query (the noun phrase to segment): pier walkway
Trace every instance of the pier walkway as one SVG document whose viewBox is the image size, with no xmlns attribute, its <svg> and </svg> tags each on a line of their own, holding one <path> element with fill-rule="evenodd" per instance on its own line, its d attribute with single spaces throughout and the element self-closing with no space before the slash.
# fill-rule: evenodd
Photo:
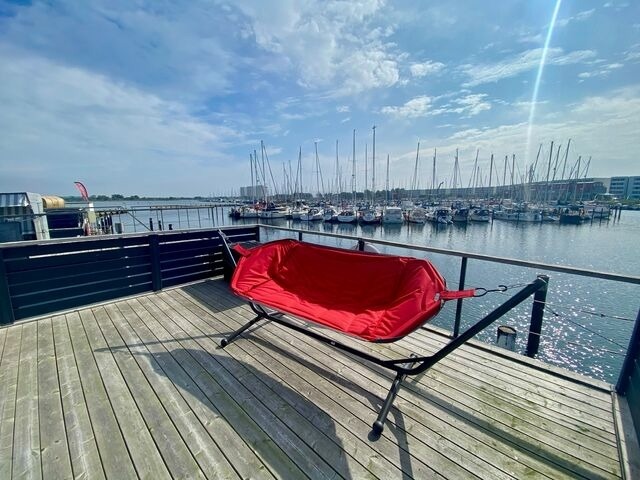
<svg viewBox="0 0 640 480">
<path fill-rule="evenodd" d="M 629 463 L 625 447 L 628 438 L 636 438 L 631 425 L 625 420 L 626 398 L 618 398 L 608 385 L 566 372 L 565 377 L 543 369 L 542 364 L 473 343 L 463 346 L 422 376 L 407 382 L 396 401 L 381 439 L 372 441 L 367 437 L 392 375 L 274 324 L 265 324 L 222 350 L 217 347 L 220 338 L 253 316 L 246 303 L 232 296 L 223 280 L 214 279 L 7 326 L 0 330 L 0 479 L 129 478 L 376 478 L 459 479 L 561 478 L 617 479 L 633 473 L 634 456 Z M 438 331 L 423 329 L 391 345 L 365 344 L 378 354 L 393 356 L 434 351 L 447 339 Z"/>
</svg>

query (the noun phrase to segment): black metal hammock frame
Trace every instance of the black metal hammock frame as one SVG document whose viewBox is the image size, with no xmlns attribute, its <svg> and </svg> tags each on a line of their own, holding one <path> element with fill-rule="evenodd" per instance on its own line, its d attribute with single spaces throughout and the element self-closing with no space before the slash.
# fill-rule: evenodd
<svg viewBox="0 0 640 480">
<path fill-rule="evenodd" d="M 453 338 L 439 350 L 432 355 L 422 356 L 413 354 L 407 358 L 391 359 L 380 358 L 304 327 L 287 320 L 286 316 L 287 312 L 275 311 L 269 311 L 259 304 L 249 300 L 249 304 L 255 315 L 250 321 L 221 340 L 220 347 L 224 348 L 232 342 L 245 331 L 262 320 L 271 321 L 366 361 L 393 371 L 396 375 L 375 421 L 372 426 L 371 438 L 375 440 L 380 437 L 390 410 L 403 382 L 407 376 L 413 376 L 423 373 L 522 302 L 546 285 L 545 279 L 538 277 L 469 328 L 458 336 Z M 223 243 L 224 253 L 228 260 L 233 266 L 237 266 L 228 238 L 223 232 L 218 231 Z M 497 291 L 505 291 L 502 285 Z"/>
</svg>

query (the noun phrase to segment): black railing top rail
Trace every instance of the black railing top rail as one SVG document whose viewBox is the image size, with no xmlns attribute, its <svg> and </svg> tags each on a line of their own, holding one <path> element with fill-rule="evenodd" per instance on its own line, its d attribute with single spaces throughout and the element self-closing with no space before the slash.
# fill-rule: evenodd
<svg viewBox="0 0 640 480">
<path fill-rule="evenodd" d="M 640 276 L 627 275 L 552 264 L 528 261 L 510 258 L 447 249 L 390 241 L 372 238 L 302 229 L 297 229 L 272 225 L 258 224 L 261 228 L 334 238 L 338 238 L 355 241 L 362 240 L 370 243 L 392 247 L 409 249 L 464 258 L 468 258 L 498 263 L 570 274 L 634 284 L 640 284 Z"/>
<path fill-rule="evenodd" d="M 172 230 L 162 230 L 116 234 L 106 234 L 77 237 L 61 238 L 57 239 L 29 240 L 24 241 L 0 243 L 0 250 L 3 249 L 9 250 L 18 247 L 31 247 L 36 245 L 57 244 L 83 242 L 98 242 L 122 238 L 133 239 L 131 238 L 142 237 L 146 238 L 150 235 L 169 236 L 182 236 L 189 235 L 196 239 L 200 235 L 211 234 L 212 231 L 216 233 L 220 227 L 227 231 L 246 229 L 248 227 L 259 227 L 259 225 L 238 225 L 236 226 L 225 226 L 213 228 L 184 229 Z"/>
</svg>

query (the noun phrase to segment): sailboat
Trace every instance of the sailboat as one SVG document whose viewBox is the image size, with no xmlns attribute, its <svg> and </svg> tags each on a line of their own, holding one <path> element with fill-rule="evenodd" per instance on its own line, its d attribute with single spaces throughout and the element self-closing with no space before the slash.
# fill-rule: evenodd
<svg viewBox="0 0 640 480">
<path fill-rule="evenodd" d="M 338 223 L 356 223 L 358 218 L 357 212 L 354 206 L 347 206 L 341 210 L 337 217 Z M 355 152 L 356 132 L 354 128 L 353 133 L 353 141 L 352 162 L 353 160 L 352 169 L 352 181 L 353 203 L 354 205 L 356 202 L 356 167 Z"/>
<path fill-rule="evenodd" d="M 427 220 L 427 212 L 424 208 L 417 206 L 413 206 L 409 212 L 407 218 L 409 223 L 425 224 Z M 417 147 L 415 164 L 414 169 L 414 176 L 412 181 L 411 194 L 413 194 L 413 191 L 417 189 L 417 181 L 419 160 L 419 156 L 420 142 L 418 141 Z"/>
</svg>

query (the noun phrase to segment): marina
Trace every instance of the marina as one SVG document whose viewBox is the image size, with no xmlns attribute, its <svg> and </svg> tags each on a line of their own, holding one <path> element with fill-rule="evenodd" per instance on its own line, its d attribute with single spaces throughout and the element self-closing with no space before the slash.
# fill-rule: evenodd
<svg viewBox="0 0 640 480">
<path fill-rule="evenodd" d="M 92 207 L 95 220 L 93 233 L 100 235 L 121 230 L 125 235 L 157 231 L 187 230 L 259 222 L 277 227 L 285 227 L 323 234 L 334 234 L 440 248 L 583 268 L 591 270 L 633 275 L 637 273 L 635 240 L 640 230 L 640 215 L 634 211 L 619 211 L 607 218 L 595 218 L 577 225 L 569 225 L 559 222 L 502 221 L 491 217 L 488 221 L 474 221 L 474 208 L 469 211 L 468 222 L 428 222 L 426 208 L 413 208 L 414 221 L 405 222 L 402 207 L 384 207 L 395 213 L 395 221 L 386 221 L 385 216 L 368 224 L 357 223 L 358 210 L 346 208 L 326 219 L 304 220 L 287 219 L 287 208 L 273 208 L 268 219 L 260 218 L 256 209 L 253 217 L 235 219 L 230 214 L 236 207 L 219 203 L 185 201 L 155 201 L 124 203 L 94 202 Z M 635 290 L 624 285 L 613 290 L 607 285 L 561 275 L 552 277 L 550 290 L 553 306 L 552 320 L 543 334 L 540 356 L 552 364 L 562 366 L 599 379 L 611 381 L 617 374 L 637 306 Z M 521 283 L 524 273 L 504 266 L 487 267 L 495 283 Z M 431 259 L 436 262 L 450 285 L 457 284 L 459 266 L 448 257 L 437 255 Z M 514 315 L 511 326 L 519 331 L 517 351 L 523 352 L 527 326 L 526 314 Z M 482 286 L 485 282 L 487 270 L 478 270 L 471 266 L 466 284 Z M 69 209 L 77 218 L 77 210 L 86 210 L 86 205 L 69 203 Z M 445 312 L 436 320 L 444 325 L 451 321 L 450 312 Z M 480 338 L 488 342 L 494 342 L 492 332 L 480 333 Z M 402 250 L 382 246 L 381 250 L 386 253 L 408 253 Z M 267 238 L 279 238 L 276 230 L 268 230 Z M 609 246 L 613 238 L 616 242 L 615 254 Z M 107 216 L 111 223 L 111 230 L 105 230 Z M 304 204 L 299 204 L 300 216 L 304 210 Z M 323 242 L 323 236 L 312 240 Z M 443 215 L 451 215 L 446 208 Z"/>
</svg>

